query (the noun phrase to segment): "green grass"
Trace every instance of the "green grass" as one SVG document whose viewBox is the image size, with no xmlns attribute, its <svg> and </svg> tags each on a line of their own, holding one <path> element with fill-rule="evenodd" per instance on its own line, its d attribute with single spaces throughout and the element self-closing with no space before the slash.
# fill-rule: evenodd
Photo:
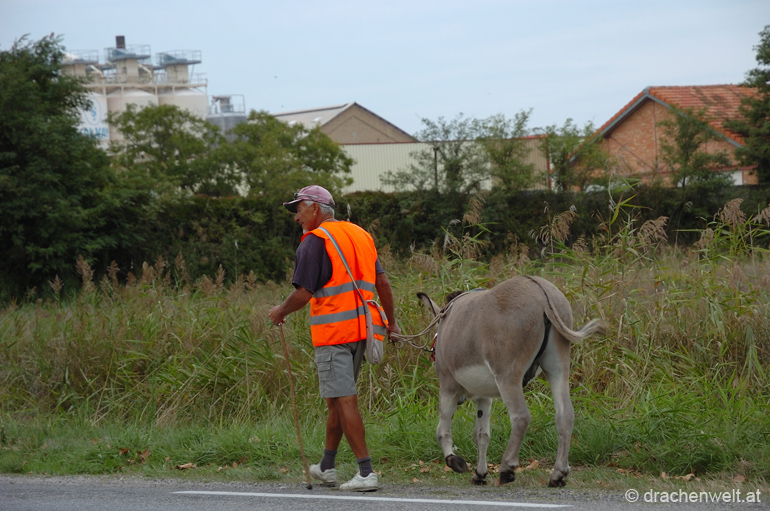
<svg viewBox="0 0 770 511">
<path fill-rule="evenodd" d="M 445 248 L 396 262 L 386 248 L 379 252 L 393 285 L 400 325 L 405 334 L 422 331 L 431 319 L 414 295 L 423 290 L 439 301 L 450 290 L 493 285 L 517 274 L 540 275 L 554 282 L 572 302 L 576 326 L 598 316 L 608 325 L 608 334 L 573 346 L 571 384 L 576 416 L 570 461 L 575 470 L 572 481 L 611 479 L 615 485 L 630 477 L 696 474 L 702 481 L 741 476 L 765 485 L 770 476 L 770 389 L 770 271 L 765 220 L 723 215 L 703 233 L 704 241 L 691 249 L 669 246 L 653 236 L 656 225 L 639 227 L 619 214 L 593 239 L 568 245 L 552 236 L 541 257 L 533 261 L 512 248 L 511 257 L 483 261 L 483 245 L 475 237 L 447 237 Z M 121 283 L 112 278 L 86 282 L 78 296 L 42 300 L 33 296 L 0 310 L 0 473 L 86 474 L 126 473 L 263 480 L 302 479 L 293 419 L 290 390 L 279 330 L 268 321 L 266 312 L 289 292 L 289 282 L 258 284 L 249 276 L 225 285 L 224 274 L 192 284 L 173 281 L 174 268 L 161 261 Z M 466 479 L 444 471 L 435 437 L 438 384 L 427 353 L 413 348 L 387 346 L 385 363 L 362 368 L 359 401 L 376 467 L 395 481 Z M 292 315 L 283 328 L 289 348 L 304 445 L 313 463 L 323 446 L 325 411 L 318 392 L 306 311 Z M 526 389 L 532 420 L 521 450 L 522 467 L 537 459 L 540 468 L 553 464 L 557 443 L 549 385 L 537 379 Z M 472 436 L 475 410 L 469 402 L 458 409 L 452 429 L 458 452 L 473 464 L 476 456 Z M 489 462 L 498 462 L 510 433 L 507 412 L 499 401 L 493 408 Z M 353 458 L 343 441 L 340 470 L 354 472 Z M 539 484 L 544 470 L 523 471 L 519 479 Z M 176 469 L 194 463 L 196 469 Z M 596 474 L 620 474 L 613 479 Z"/>
</svg>

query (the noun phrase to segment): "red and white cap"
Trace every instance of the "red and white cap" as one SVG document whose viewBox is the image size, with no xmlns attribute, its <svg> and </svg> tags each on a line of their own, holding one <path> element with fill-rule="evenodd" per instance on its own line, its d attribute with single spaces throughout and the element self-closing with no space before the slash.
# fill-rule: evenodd
<svg viewBox="0 0 770 511">
<path fill-rule="evenodd" d="M 294 200 L 288 202 L 284 202 L 283 205 L 291 212 L 295 213 L 297 208 L 297 204 L 302 201 L 310 201 L 329 206 L 334 207 L 335 205 L 333 198 L 329 191 L 318 185 L 310 185 L 302 189 L 294 194 Z"/>
</svg>

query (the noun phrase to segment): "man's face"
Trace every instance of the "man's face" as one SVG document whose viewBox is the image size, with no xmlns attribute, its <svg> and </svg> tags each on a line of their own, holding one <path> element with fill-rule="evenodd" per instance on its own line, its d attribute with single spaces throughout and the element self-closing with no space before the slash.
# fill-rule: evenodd
<svg viewBox="0 0 770 511">
<path fill-rule="evenodd" d="M 294 220 L 299 223 L 303 230 L 303 234 L 311 231 L 318 227 L 318 207 L 316 203 L 312 203 L 308 206 L 304 202 L 300 202 L 297 206 L 297 212 L 295 215 Z"/>
</svg>

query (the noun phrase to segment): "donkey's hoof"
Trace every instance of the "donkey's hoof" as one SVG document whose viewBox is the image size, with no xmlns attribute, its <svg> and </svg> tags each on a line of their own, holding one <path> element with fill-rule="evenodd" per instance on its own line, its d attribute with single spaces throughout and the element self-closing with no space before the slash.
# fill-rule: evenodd
<svg viewBox="0 0 770 511">
<path fill-rule="evenodd" d="M 464 473 L 468 471 L 468 466 L 466 462 L 462 457 L 452 454 L 447 456 L 445 460 L 447 465 L 454 471 L 458 473 Z"/>
<path fill-rule="evenodd" d="M 561 479 L 555 480 L 549 480 L 548 485 L 548 487 L 564 487 L 566 484 L 566 479 L 562 478 Z"/>
<path fill-rule="evenodd" d="M 474 475 L 473 475 L 471 480 L 474 485 L 476 485 L 480 486 L 487 485 L 486 474 L 482 475 L 481 476 L 478 472 L 474 472 Z"/>
<path fill-rule="evenodd" d="M 566 478 L 569 473 L 569 467 L 565 470 L 561 470 L 554 467 L 550 474 L 549 478 L 548 487 L 564 487 L 566 484 Z"/>
<path fill-rule="evenodd" d="M 513 471 L 501 471 L 500 473 L 499 484 L 501 485 L 509 483 L 514 481 L 515 479 L 515 472 Z"/>
</svg>

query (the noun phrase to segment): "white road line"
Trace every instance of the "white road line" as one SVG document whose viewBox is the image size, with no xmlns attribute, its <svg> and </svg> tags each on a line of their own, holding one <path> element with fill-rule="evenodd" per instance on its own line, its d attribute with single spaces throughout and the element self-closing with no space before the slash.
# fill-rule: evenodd
<svg viewBox="0 0 770 511">
<path fill-rule="evenodd" d="M 507 507 L 536 508 L 559 508 L 572 507 L 569 505 L 529 503 L 489 501 L 452 500 L 440 499 L 425 499 L 397 498 L 362 496 L 340 496 L 326 495 L 265 493 L 243 492 L 205 491 L 180 491 L 172 493 L 179 494 L 216 495 L 221 496 L 251 496 L 271 498 L 304 499 L 345 500 L 410 503 L 433 504 L 470 505 Z"/>
</svg>

